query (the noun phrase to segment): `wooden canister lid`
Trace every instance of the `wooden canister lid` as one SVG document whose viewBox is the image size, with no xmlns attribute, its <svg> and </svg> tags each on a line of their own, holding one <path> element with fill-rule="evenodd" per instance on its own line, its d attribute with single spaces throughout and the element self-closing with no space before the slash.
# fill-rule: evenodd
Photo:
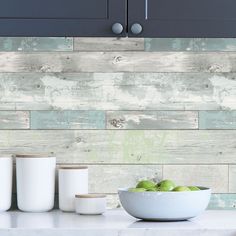
<svg viewBox="0 0 236 236">
<path fill-rule="evenodd" d="M 104 194 L 78 194 L 74 196 L 77 198 L 106 198 L 106 195 Z"/>
<path fill-rule="evenodd" d="M 55 156 L 51 156 L 47 154 L 14 154 L 13 157 L 18 158 L 52 158 Z"/>
<path fill-rule="evenodd" d="M 88 169 L 88 167 L 86 166 L 60 166 L 59 169 L 65 170 L 69 170 L 84 169 Z"/>
</svg>

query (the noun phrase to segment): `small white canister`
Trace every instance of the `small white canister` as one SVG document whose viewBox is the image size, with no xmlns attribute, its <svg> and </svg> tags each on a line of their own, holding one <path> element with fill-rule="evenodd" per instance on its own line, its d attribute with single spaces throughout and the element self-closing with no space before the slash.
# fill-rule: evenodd
<svg viewBox="0 0 236 236">
<path fill-rule="evenodd" d="M 58 173 L 59 177 L 58 176 L 59 186 L 59 206 L 60 210 L 68 212 L 72 212 L 75 211 L 75 194 L 79 193 L 80 194 L 87 194 L 88 192 L 88 167 L 84 166 L 61 166 L 63 167 L 59 167 Z"/>
<path fill-rule="evenodd" d="M 75 201 L 76 209 L 76 213 L 86 215 L 96 215 L 104 213 L 106 210 L 106 195 L 100 194 L 92 194 L 82 195 L 78 194 L 80 195 L 75 195 L 76 203 Z"/>
<path fill-rule="evenodd" d="M 6 211 L 11 207 L 12 193 L 12 184 L 13 166 L 13 162 L 11 157 L 0 157 L 0 212 L 5 211 Z"/>
<path fill-rule="evenodd" d="M 16 155 L 16 167 L 17 189 L 17 204 L 19 209 L 23 211 L 30 212 L 43 212 L 51 210 L 54 206 L 55 184 L 56 158 L 57 157 L 49 157 L 45 155 Z"/>
</svg>

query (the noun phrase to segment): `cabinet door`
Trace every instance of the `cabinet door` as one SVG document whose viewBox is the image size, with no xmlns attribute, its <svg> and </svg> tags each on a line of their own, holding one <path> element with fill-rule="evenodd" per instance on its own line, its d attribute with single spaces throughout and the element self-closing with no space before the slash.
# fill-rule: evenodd
<svg viewBox="0 0 236 236">
<path fill-rule="evenodd" d="M 112 25 L 115 23 L 120 23 L 124 28 L 123 32 L 118 26 L 119 33 L 118 36 L 125 36 L 126 13 L 127 5 L 126 0 L 1 0 L 0 11 L 0 36 L 116 36 L 116 34 L 112 32 Z"/>
<path fill-rule="evenodd" d="M 128 28 L 130 37 L 204 37 L 236 37 L 236 0 L 128 0 Z M 131 30 L 132 26 L 137 23 L 133 29 L 133 33 Z"/>
</svg>

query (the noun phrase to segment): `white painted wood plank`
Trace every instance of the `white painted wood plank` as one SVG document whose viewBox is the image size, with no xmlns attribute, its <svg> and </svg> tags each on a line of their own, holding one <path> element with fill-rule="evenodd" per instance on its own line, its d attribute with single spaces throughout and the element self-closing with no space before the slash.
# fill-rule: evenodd
<svg viewBox="0 0 236 236">
<path fill-rule="evenodd" d="M 204 53 L 186 52 L 84 52 L 76 53 L 72 52 L 30 53 L 2 52 L 0 55 L 0 72 L 150 72 L 229 72 L 236 72 L 236 53 L 232 52 L 227 53 L 213 52 Z"/>
<path fill-rule="evenodd" d="M 109 73 L 45 73 L 0 73 L 0 110 L 94 110 L 209 110 L 236 109 L 236 74 L 225 74 L 219 73 L 215 74 L 207 73 Z"/>
<path fill-rule="evenodd" d="M 0 111 L 0 129 L 29 129 L 29 112 L 25 111 Z"/>
<path fill-rule="evenodd" d="M 166 165 L 164 166 L 163 167 L 163 178 L 166 179 L 172 179 L 178 185 L 185 185 L 189 186 L 193 185 L 198 186 L 210 187 L 214 193 L 228 193 L 228 166 L 226 165 Z"/>
<path fill-rule="evenodd" d="M 10 154 L 19 152 L 28 153 L 34 152 L 39 153 L 45 152 L 55 154 L 58 158 L 58 163 L 113 163 L 122 164 L 126 163 L 145 164 L 202 164 L 210 163 L 213 164 L 221 164 L 236 163 L 235 154 L 235 148 L 236 130 L 230 130 L 168 130 L 118 130 L 30 130 L 26 131 L 17 130 L 0 131 L 0 154 Z"/>
<path fill-rule="evenodd" d="M 107 111 L 107 129 L 140 129 L 144 130 L 153 129 L 198 129 L 198 112 L 186 111 Z"/>
</svg>

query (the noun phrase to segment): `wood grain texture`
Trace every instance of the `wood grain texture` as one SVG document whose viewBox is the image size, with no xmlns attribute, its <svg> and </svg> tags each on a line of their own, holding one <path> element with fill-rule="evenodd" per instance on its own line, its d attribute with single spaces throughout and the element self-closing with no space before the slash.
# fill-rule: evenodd
<svg viewBox="0 0 236 236">
<path fill-rule="evenodd" d="M 228 166 L 226 165 L 164 165 L 163 168 L 163 178 L 166 179 L 170 179 L 175 180 L 176 185 L 192 185 L 199 186 L 210 187 L 214 193 L 228 193 Z"/>
<path fill-rule="evenodd" d="M 107 111 L 107 129 L 140 129 L 144 130 L 153 129 L 198 129 L 198 112 L 184 111 Z"/>
<path fill-rule="evenodd" d="M 57 37 L 1 37 L 0 40 L 0 51 L 10 52 L 11 51 L 24 51 L 22 52 L 31 51 L 72 51 L 73 49 L 73 39 L 71 38 Z"/>
<path fill-rule="evenodd" d="M 104 129 L 105 127 L 105 113 L 102 111 L 31 111 L 31 129 Z"/>
<path fill-rule="evenodd" d="M 207 73 L 109 73 L 0 73 L 0 110 L 102 110 L 211 110 L 236 109 L 236 73 L 229 74 L 217 73 L 215 74 Z"/>
<path fill-rule="evenodd" d="M 227 53 L 217 52 L 202 53 L 190 52 L 110 52 L 82 52 L 78 53 L 72 52 L 30 53 L 2 52 L 0 55 L 0 72 L 51 72 L 150 72 L 212 72 L 236 72 L 236 53 L 232 52 Z"/>
<path fill-rule="evenodd" d="M 144 51 L 144 39 L 142 38 L 105 38 L 101 37 L 97 38 L 87 37 L 82 37 L 78 38 L 74 38 L 74 51 Z"/>
<path fill-rule="evenodd" d="M 58 163 L 113 163 L 122 164 L 126 163 L 145 164 L 208 164 L 221 164 L 236 163 L 235 154 L 235 148 L 236 130 L 224 130 L 209 131 L 201 130 L 180 130 L 176 131 L 156 130 L 96 130 L 43 130 L 13 131 L 0 131 L 0 151 L 2 154 L 23 153 L 40 153 L 45 152 L 55 154 L 58 158 Z"/>
<path fill-rule="evenodd" d="M 236 193 L 236 165 L 230 165 L 229 168 L 229 192 L 232 193 Z"/>
<path fill-rule="evenodd" d="M 199 114 L 199 128 L 202 129 L 236 129 L 236 111 L 200 111 Z"/>
<path fill-rule="evenodd" d="M 0 111 L 0 129 L 29 129 L 29 112 L 25 111 Z"/>
<path fill-rule="evenodd" d="M 131 187 L 135 186 L 139 180 L 146 179 L 154 179 L 158 181 L 162 178 L 162 166 L 158 165 L 114 165 L 116 166 L 108 165 L 93 165 L 89 167 L 89 179 L 90 177 L 89 191 L 95 193 L 117 193 L 118 188 Z"/>
<path fill-rule="evenodd" d="M 145 41 L 145 50 L 148 51 L 194 51 L 198 52 L 217 51 L 236 51 L 236 40 L 232 38 L 179 38 L 146 38 Z"/>
<path fill-rule="evenodd" d="M 210 203 L 208 207 L 208 209 L 215 210 L 235 210 L 236 206 L 236 194 L 231 194 L 227 193 L 229 194 L 212 194 L 211 197 Z"/>
</svg>

